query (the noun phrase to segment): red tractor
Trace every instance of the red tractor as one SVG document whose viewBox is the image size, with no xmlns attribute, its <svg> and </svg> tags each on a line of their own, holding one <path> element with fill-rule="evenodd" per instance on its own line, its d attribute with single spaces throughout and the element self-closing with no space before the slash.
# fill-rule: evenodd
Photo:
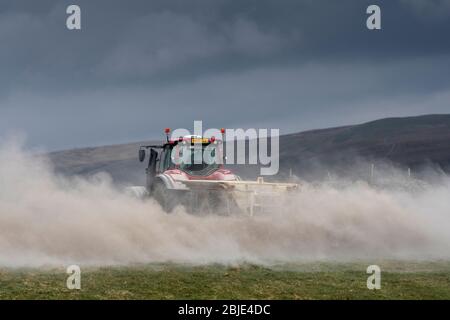
<svg viewBox="0 0 450 320">
<path fill-rule="evenodd" d="M 202 213 L 229 214 L 237 212 L 242 212 L 252 215 L 273 202 L 273 196 L 285 191 L 297 190 L 297 184 L 289 183 L 267 183 L 260 178 L 256 181 L 243 181 L 231 171 L 223 167 L 223 140 L 215 137 L 206 138 L 198 136 L 186 136 L 175 139 L 169 139 L 170 129 L 166 129 L 167 141 L 161 145 L 149 145 L 141 146 L 139 150 L 139 159 L 142 163 L 148 154 L 149 158 L 146 170 L 146 182 L 145 193 L 157 200 L 166 212 L 171 212 L 177 205 L 181 205 L 192 213 Z"/>
</svg>

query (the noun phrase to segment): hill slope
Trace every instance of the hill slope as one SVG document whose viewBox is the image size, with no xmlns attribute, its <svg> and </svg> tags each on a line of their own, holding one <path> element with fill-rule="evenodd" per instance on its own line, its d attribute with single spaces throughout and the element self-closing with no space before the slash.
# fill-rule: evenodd
<svg viewBox="0 0 450 320">
<path fill-rule="evenodd" d="M 303 176 L 309 176 L 315 171 L 351 169 L 356 161 L 362 159 L 370 161 L 384 160 L 400 166 L 415 168 L 431 164 L 447 171 L 450 169 L 450 115 L 426 115 L 424 116 L 382 119 L 362 124 L 310 131 L 280 136 L 280 173 L 285 175 L 291 168 L 294 173 Z M 85 175 L 103 171 L 110 173 L 116 182 L 130 184 L 144 184 L 144 164 L 137 162 L 137 154 L 138 146 L 146 142 L 136 143 L 90 148 L 76 149 L 50 153 L 50 158 L 55 164 L 56 170 L 65 174 L 74 175 Z M 240 174 L 252 176 L 257 174 L 254 166 L 245 172 L 242 167 L 235 168 Z"/>
<path fill-rule="evenodd" d="M 426 115 L 424 116 L 397 118 L 388 118 L 357 125 L 304 132 L 285 136 L 281 139 L 280 156 L 283 167 L 292 166 L 297 172 L 305 174 L 320 164 L 321 168 L 327 168 L 331 170 L 338 168 L 351 168 L 357 160 L 377 161 L 382 160 L 398 165 L 415 169 L 428 165 L 436 166 L 447 171 L 450 166 L 450 115 Z"/>
</svg>

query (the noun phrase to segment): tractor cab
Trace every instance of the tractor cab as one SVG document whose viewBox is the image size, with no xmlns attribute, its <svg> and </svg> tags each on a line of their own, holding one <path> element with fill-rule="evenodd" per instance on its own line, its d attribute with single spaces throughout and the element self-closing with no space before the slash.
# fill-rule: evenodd
<svg viewBox="0 0 450 320">
<path fill-rule="evenodd" d="M 206 176 L 210 174 L 221 167 L 222 163 L 222 140 L 216 140 L 215 137 L 205 138 L 198 136 L 186 136 L 174 141 L 172 140 L 168 141 L 163 147 L 160 154 L 156 171 L 158 173 L 162 173 L 168 170 L 177 169 L 182 171 L 191 176 Z"/>
<path fill-rule="evenodd" d="M 142 163 L 145 159 L 148 152 L 149 154 L 148 165 L 146 169 L 147 181 L 147 187 L 150 192 L 157 180 L 164 180 L 165 185 L 170 186 L 179 180 L 214 179 L 218 179 L 218 175 L 231 172 L 223 169 L 223 144 L 222 139 L 218 139 L 213 136 L 209 138 L 193 135 L 184 136 L 177 139 L 169 139 L 170 130 L 166 128 L 167 141 L 161 145 L 155 145 L 141 146 L 139 150 L 139 159 Z"/>
</svg>

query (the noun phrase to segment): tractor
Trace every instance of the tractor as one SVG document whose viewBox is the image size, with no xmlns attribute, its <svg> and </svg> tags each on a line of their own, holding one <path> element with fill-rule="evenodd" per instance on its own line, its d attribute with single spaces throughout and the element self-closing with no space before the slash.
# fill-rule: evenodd
<svg viewBox="0 0 450 320">
<path fill-rule="evenodd" d="M 261 176 L 255 181 L 245 181 L 224 166 L 223 146 L 225 129 L 221 129 L 222 138 L 212 136 L 208 138 L 194 135 L 185 136 L 174 139 L 169 138 L 170 129 L 166 127 L 165 132 L 167 137 L 166 142 L 160 145 L 144 145 L 139 147 L 139 161 L 143 162 L 148 155 L 148 164 L 145 170 L 146 174 L 146 187 L 140 193 L 154 198 L 161 206 L 165 212 L 170 213 L 179 205 L 183 206 L 189 213 L 200 213 L 226 215 L 230 215 L 234 213 L 242 213 L 252 216 L 256 213 L 265 211 L 272 207 L 281 194 L 288 193 L 298 189 L 298 185 L 294 183 L 275 183 L 265 182 Z"/>
</svg>

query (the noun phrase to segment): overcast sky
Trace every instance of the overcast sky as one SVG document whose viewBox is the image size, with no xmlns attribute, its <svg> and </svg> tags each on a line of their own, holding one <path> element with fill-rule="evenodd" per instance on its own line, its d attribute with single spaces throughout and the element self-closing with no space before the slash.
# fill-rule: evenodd
<svg viewBox="0 0 450 320">
<path fill-rule="evenodd" d="M 205 127 L 279 128 L 283 133 L 363 122 L 385 117 L 450 112 L 450 0 L 329 1 L 321 0 L 202 0 L 85 0 L 27 0 L 0 0 L 0 137 L 21 133 L 27 135 L 27 145 L 44 147 L 49 150 L 137 141 L 160 137 L 165 126 L 191 128 L 194 120 L 203 120 Z M 82 11 L 82 31 L 69 31 L 66 27 L 66 9 L 69 4 L 78 4 Z M 370 31 L 366 28 L 366 7 L 377 3 L 382 9 L 382 30 Z"/>
</svg>

